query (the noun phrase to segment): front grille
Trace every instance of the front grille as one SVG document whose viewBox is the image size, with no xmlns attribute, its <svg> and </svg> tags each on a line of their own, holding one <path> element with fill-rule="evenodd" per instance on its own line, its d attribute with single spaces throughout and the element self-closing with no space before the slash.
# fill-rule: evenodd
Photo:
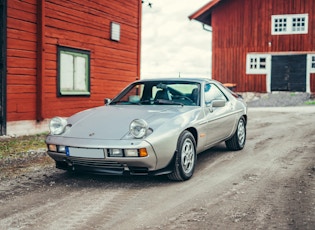
<svg viewBox="0 0 315 230">
<path fill-rule="evenodd" d="M 125 169 L 124 168 L 124 166 L 120 163 L 112 161 L 105 161 L 102 159 L 85 158 L 75 157 L 68 157 L 68 161 L 69 159 L 74 166 L 76 166 L 75 165 L 87 167 L 94 167 L 106 169 L 121 170 Z"/>
</svg>

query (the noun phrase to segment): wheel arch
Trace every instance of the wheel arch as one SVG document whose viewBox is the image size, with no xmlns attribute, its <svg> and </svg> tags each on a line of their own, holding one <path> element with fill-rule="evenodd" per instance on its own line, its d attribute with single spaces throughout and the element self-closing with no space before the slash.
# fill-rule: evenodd
<svg viewBox="0 0 315 230">
<path fill-rule="evenodd" d="M 193 127 L 190 127 L 186 129 L 188 131 L 193 135 L 196 143 L 196 147 L 198 143 L 198 134 L 197 129 Z"/>
<path fill-rule="evenodd" d="M 247 124 L 247 118 L 248 120 L 247 114 L 244 114 L 242 117 L 244 118 L 245 124 L 246 126 Z"/>
</svg>

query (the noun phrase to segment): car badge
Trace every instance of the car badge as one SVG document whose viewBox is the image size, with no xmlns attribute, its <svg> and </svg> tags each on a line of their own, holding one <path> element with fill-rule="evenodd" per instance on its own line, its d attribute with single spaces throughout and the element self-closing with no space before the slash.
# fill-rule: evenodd
<svg viewBox="0 0 315 230">
<path fill-rule="evenodd" d="M 95 135 L 95 133 L 90 133 L 89 135 L 90 137 Z"/>
</svg>

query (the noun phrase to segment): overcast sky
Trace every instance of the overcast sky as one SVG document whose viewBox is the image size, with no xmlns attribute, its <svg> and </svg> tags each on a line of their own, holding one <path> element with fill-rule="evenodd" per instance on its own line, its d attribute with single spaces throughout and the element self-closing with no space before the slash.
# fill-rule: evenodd
<svg viewBox="0 0 315 230">
<path fill-rule="evenodd" d="M 203 30 L 201 23 L 194 20 L 190 21 L 188 17 L 211 0 L 147 0 L 143 3 L 142 28 L 141 78 L 166 77 L 178 77 L 180 73 L 180 77 L 210 77 L 211 73 L 211 33 Z M 148 2 L 152 2 L 152 8 L 148 7 Z"/>
</svg>

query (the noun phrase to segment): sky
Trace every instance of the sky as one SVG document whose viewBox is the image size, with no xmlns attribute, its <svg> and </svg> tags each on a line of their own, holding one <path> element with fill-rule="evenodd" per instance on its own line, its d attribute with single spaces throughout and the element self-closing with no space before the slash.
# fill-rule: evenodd
<svg viewBox="0 0 315 230">
<path fill-rule="evenodd" d="M 211 32 L 203 30 L 202 23 L 195 20 L 190 21 L 188 17 L 210 1 L 211 0 L 144 0 L 142 12 L 141 71 L 141 78 L 182 77 L 202 77 L 211 78 Z M 152 7 L 147 6 L 149 2 L 152 3 Z"/>
</svg>

